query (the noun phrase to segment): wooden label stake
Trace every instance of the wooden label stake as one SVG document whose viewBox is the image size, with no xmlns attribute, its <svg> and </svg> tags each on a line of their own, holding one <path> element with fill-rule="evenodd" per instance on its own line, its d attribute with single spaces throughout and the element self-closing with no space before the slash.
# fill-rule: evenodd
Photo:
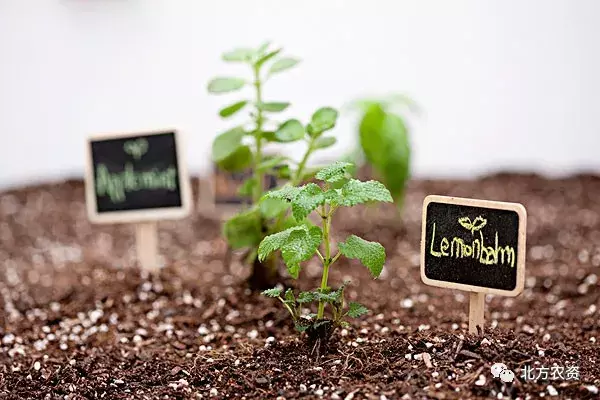
<svg viewBox="0 0 600 400">
<path fill-rule="evenodd" d="M 158 241 L 157 222 L 145 222 L 136 224 L 136 244 L 137 258 L 141 269 L 147 270 L 155 273 L 159 268 L 158 253 Z"/>
<path fill-rule="evenodd" d="M 526 210 L 521 204 L 440 196 L 426 196 L 423 207 L 423 214 L 421 248 L 421 279 L 425 284 L 438 287 L 457 289 L 470 292 L 469 319 L 469 333 L 476 334 L 484 331 L 484 319 L 485 297 L 486 293 L 507 296 L 516 296 L 523 290 L 525 277 L 525 262 Z"/>
<path fill-rule="evenodd" d="M 484 320 L 485 298 L 485 293 L 472 292 L 470 293 L 469 314 L 469 334 L 477 334 L 478 332 L 477 326 L 483 335 L 484 329 Z"/>
<path fill-rule="evenodd" d="M 184 148 L 181 143 L 181 137 L 174 129 L 149 132 L 140 132 L 99 135 L 89 138 L 86 144 L 86 172 L 85 181 L 87 210 L 90 221 L 99 224 L 130 223 L 135 224 L 137 257 L 141 268 L 150 271 L 157 271 L 159 267 L 158 252 L 157 221 L 180 219 L 189 215 L 192 207 L 190 181 L 183 158 Z"/>
</svg>

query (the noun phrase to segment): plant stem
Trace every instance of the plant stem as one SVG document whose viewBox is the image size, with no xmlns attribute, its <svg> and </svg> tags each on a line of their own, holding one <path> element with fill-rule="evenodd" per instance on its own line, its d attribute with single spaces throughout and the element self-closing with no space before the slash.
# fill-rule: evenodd
<svg viewBox="0 0 600 400">
<path fill-rule="evenodd" d="M 323 291 L 327 288 L 327 284 L 329 271 L 329 268 L 331 264 L 331 256 L 330 235 L 331 215 L 327 211 L 325 205 L 322 205 L 322 214 L 327 216 L 323 220 L 323 235 L 325 251 L 323 267 L 324 267 L 320 290 Z M 323 319 L 324 313 L 325 302 L 320 299 L 318 307 L 317 319 Z"/>
<path fill-rule="evenodd" d="M 255 67 L 254 70 L 254 84 L 256 91 L 256 128 L 255 132 L 256 146 L 256 150 L 254 164 L 254 177 L 257 183 L 253 193 L 253 202 L 254 204 L 258 203 L 261 197 L 264 186 L 264 176 L 263 172 L 259 171 L 258 167 L 262 161 L 262 139 L 263 117 L 261 103 L 262 105 L 262 86 L 260 78 L 259 69 Z"/>
</svg>

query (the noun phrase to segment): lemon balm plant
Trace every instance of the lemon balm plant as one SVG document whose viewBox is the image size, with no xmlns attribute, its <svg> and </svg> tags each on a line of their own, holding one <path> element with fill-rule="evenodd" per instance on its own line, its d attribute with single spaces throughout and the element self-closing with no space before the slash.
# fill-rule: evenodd
<svg viewBox="0 0 600 400">
<path fill-rule="evenodd" d="M 263 291 L 264 295 L 278 298 L 291 315 L 297 330 L 306 332 L 315 349 L 320 349 L 337 327 L 344 326 L 346 317 L 358 317 L 367 312 L 366 307 L 354 302 L 345 305 L 344 294 L 345 283 L 336 289 L 330 288 L 328 280 L 330 270 L 341 256 L 359 260 L 370 272 L 375 279 L 381 274 L 385 261 L 385 250 L 380 243 L 367 241 L 355 235 L 349 236 L 346 240 L 337 244 L 335 253 L 332 232 L 332 219 L 335 212 L 342 207 L 351 207 L 359 204 L 375 202 L 393 202 L 392 197 L 388 189 L 381 183 L 373 180 L 364 182 L 351 178 L 350 172 L 354 168 L 353 164 L 344 162 L 336 162 L 316 173 L 315 177 L 321 184 L 311 183 L 301 186 L 288 185 L 280 189 L 267 193 L 263 198 L 263 202 L 272 199 L 283 200 L 290 204 L 294 219 L 305 222 L 265 237 L 260 244 L 258 251 L 259 259 L 265 259 L 275 252 L 279 250 L 291 276 L 297 279 L 302 263 L 318 256 L 323 269 L 320 287 L 312 291 L 301 292 L 296 296 L 290 288 L 282 295 L 282 289 L 276 288 Z M 321 226 L 312 225 L 306 217 L 313 212 L 317 214 L 321 221 Z M 316 314 L 301 315 L 302 308 L 308 306 L 315 304 Z M 327 305 L 330 310 L 329 317 L 325 312 Z"/>
<path fill-rule="evenodd" d="M 272 175 L 294 186 L 315 175 L 307 166 L 310 155 L 315 151 L 332 146 L 336 141 L 335 137 L 323 135 L 335 126 L 338 115 L 337 109 L 323 107 L 314 112 L 309 123 L 303 124 L 297 119 L 277 121 L 274 116 L 288 109 L 291 103 L 284 101 L 267 101 L 264 90 L 265 84 L 281 73 L 295 67 L 300 59 L 280 55 L 283 49 L 271 49 L 268 42 L 257 48 L 239 48 L 223 54 L 222 59 L 226 62 L 242 64 L 250 71 L 249 77 L 215 77 L 208 84 L 208 92 L 215 94 L 250 91 L 251 95 L 237 100 L 221 109 L 219 115 L 226 119 L 245 111 L 248 118 L 242 123 L 215 137 L 212 148 L 213 161 L 223 170 L 233 172 L 250 169 L 254 174 L 240 187 L 240 194 L 251 197 L 251 206 L 230 218 L 223 226 L 224 235 L 231 249 L 247 249 L 246 263 L 253 266 L 249 281 L 251 288 L 260 289 L 272 286 L 277 280 L 277 260 L 275 256 L 257 259 L 258 245 L 264 237 L 296 224 L 294 218 L 287 215 L 288 203 L 274 198 L 258 204 L 265 191 L 265 176 Z M 283 156 L 267 156 L 264 151 L 267 144 L 284 144 L 305 142 L 305 150 L 299 162 Z"/>
</svg>

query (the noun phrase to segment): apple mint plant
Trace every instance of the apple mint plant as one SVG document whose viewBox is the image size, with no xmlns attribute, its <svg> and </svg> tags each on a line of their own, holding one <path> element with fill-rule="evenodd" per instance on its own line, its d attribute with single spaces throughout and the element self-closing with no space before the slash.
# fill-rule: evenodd
<svg viewBox="0 0 600 400">
<path fill-rule="evenodd" d="M 358 317 L 368 312 L 364 306 L 353 302 L 345 306 L 344 295 L 345 283 L 336 289 L 330 287 L 328 281 L 329 271 L 341 256 L 358 260 L 367 267 L 373 277 L 377 279 L 382 271 L 386 257 L 384 248 L 380 243 L 367 241 L 353 234 L 344 241 L 337 244 L 337 252 L 334 251 L 332 232 L 332 216 L 341 207 L 349 207 L 364 203 L 393 201 L 390 191 L 381 183 L 373 180 L 364 182 L 351 178 L 350 173 L 354 166 L 350 163 L 336 162 L 316 173 L 315 177 L 322 184 L 311 183 L 301 186 L 288 185 L 268 193 L 263 197 L 263 201 L 274 199 L 283 200 L 290 204 L 293 216 L 296 220 L 306 222 L 265 237 L 260 244 L 258 250 L 258 257 L 262 260 L 279 250 L 291 276 L 298 279 L 301 263 L 318 256 L 323 268 L 320 287 L 312 291 L 301 292 L 296 296 L 290 288 L 282 294 L 282 289 L 276 288 L 263 291 L 264 295 L 278 298 L 290 314 L 297 330 L 307 332 L 310 340 L 317 344 L 325 344 L 335 329 L 346 324 L 345 317 Z M 301 315 L 301 309 L 312 303 L 316 304 L 317 314 Z M 321 221 L 321 227 L 312 224 L 307 220 L 307 216 L 313 212 L 317 214 Z M 329 319 L 325 314 L 326 305 L 331 309 Z"/>
<path fill-rule="evenodd" d="M 241 64 L 249 68 L 250 78 L 234 77 L 216 77 L 208 83 L 208 92 L 215 94 L 223 94 L 250 89 L 251 95 L 246 95 L 221 109 L 219 115 L 223 118 L 229 118 L 243 111 L 247 112 L 248 118 L 242 123 L 217 136 L 212 144 L 212 159 L 223 170 L 233 172 L 251 169 L 253 173 L 251 178 L 247 179 L 240 188 L 240 195 L 251 197 L 251 206 L 235 215 L 225 223 L 223 229 L 224 235 L 231 249 L 247 249 L 246 262 L 254 266 L 248 282 L 252 288 L 263 289 L 276 283 L 277 273 L 277 260 L 275 256 L 257 259 L 258 245 L 265 236 L 278 232 L 283 228 L 298 224 L 292 217 L 288 217 L 286 211 L 289 206 L 287 202 L 274 198 L 258 203 L 265 191 L 265 176 L 270 175 L 295 186 L 313 176 L 315 172 L 307 168 L 307 162 L 314 151 L 332 146 L 336 141 L 335 137 L 323 135 L 335 126 L 338 115 L 337 110 L 329 107 L 320 108 L 313 114 L 309 124 L 303 124 L 297 119 L 288 119 L 281 122 L 276 121 L 273 116 L 288 109 L 291 103 L 284 101 L 267 101 L 264 92 L 265 84 L 281 73 L 294 67 L 299 63 L 299 59 L 280 55 L 283 49 L 270 49 L 270 44 L 266 43 L 258 48 L 239 48 L 222 55 L 223 61 Z M 267 156 L 264 151 L 267 144 L 283 144 L 304 142 L 306 146 L 300 161 L 296 162 L 285 156 Z"/>
</svg>

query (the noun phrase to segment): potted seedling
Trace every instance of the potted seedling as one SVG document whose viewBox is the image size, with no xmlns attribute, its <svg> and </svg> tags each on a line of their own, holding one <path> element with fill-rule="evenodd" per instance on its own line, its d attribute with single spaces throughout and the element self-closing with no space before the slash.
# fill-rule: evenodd
<svg viewBox="0 0 600 400">
<path fill-rule="evenodd" d="M 345 162 L 336 162 L 316 173 L 315 178 L 321 184 L 311 183 L 301 186 L 287 185 L 280 189 L 268 193 L 263 197 L 263 201 L 282 200 L 291 205 L 291 212 L 296 221 L 303 221 L 303 223 L 265 237 L 261 242 L 258 249 L 259 260 L 265 260 L 275 252 L 280 251 L 291 277 L 298 278 L 302 263 L 318 256 L 323 268 L 320 287 L 312 291 L 301 292 L 296 295 L 291 288 L 283 292 L 279 287 L 263 291 L 266 296 L 278 298 L 289 313 L 297 330 L 306 333 L 313 352 L 321 353 L 327 346 L 329 339 L 336 328 L 346 325 L 345 317 L 358 317 L 366 313 L 367 309 L 359 303 L 352 302 L 346 305 L 344 299 L 344 290 L 346 282 L 336 289 L 329 286 L 328 278 L 330 270 L 341 256 L 359 260 L 367 267 L 374 278 L 380 277 L 385 261 L 385 249 L 380 243 L 367 241 L 355 235 L 350 236 L 335 246 L 332 234 L 332 219 L 335 212 L 342 207 L 350 207 L 360 204 L 376 202 L 393 202 L 392 197 L 388 189 L 381 183 L 373 180 L 364 182 L 351 178 L 350 172 L 354 166 Z M 314 225 L 306 218 L 313 212 L 322 220 L 320 226 Z M 305 315 L 300 314 L 302 309 L 310 306 L 315 303 L 316 313 Z M 329 313 L 325 313 L 327 306 Z"/>
<path fill-rule="evenodd" d="M 283 101 L 268 101 L 264 94 L 264 85 L 279 74 L 294 67 L 299 63 L 299 59 L 280 55 L 283 49 L 274 49 L 267 43 L 257 48 L 239 48 L 222 55 L 224 61 L 246 65 L 251 73 L 250 78 L 232 77 L 216 77 L 208 83 L 208 92 L 215 94 L 225 94 L 251 88 L 252 96 L 239 99 L 220 110 L 219 115 L 223 118 L 229 118 L 243 111 L 247 112 L 248 117 L 246 121 L 217 136 L 213 142 L 212 155 L 214 162 L 225 171 L 233 172 L 251 169 L 252 175 L 240 187 L 240 194 L 250 196 L 250 205 L 226 221 L 223 228 L 224 235 L 231 249 L 247 249 L 245 262 L 253 267 L 248 281 L 252 289 L 263 289 L 277 282 L 278 260 L 276 256 L 258 258 L 258 244 L 267 236 L 297 224 L 293 217 L 286 216 L 285 212 L 289 205 L 274 197 L 258 204 L 265 191 L 265 176 L 275 175 L 281 182 L 296 186 L 315 174 L 306 165 L 314 151 L 332 146 L 336 141 L 335 137 L 323 135 L 335 126 L 338 114 L 335 109 L 328 107 L 318 109 L 306 125 L 295 119 L 288 119 L 281 122 L 274 119 L 274 115 L 288 109 L 291 103 Z M 285 156 L 266 156 L 265 149 L 266 144 L 283 144 L 303 142 L 307 145 L 300 161 L 296 162 Z"/>
</svg>

